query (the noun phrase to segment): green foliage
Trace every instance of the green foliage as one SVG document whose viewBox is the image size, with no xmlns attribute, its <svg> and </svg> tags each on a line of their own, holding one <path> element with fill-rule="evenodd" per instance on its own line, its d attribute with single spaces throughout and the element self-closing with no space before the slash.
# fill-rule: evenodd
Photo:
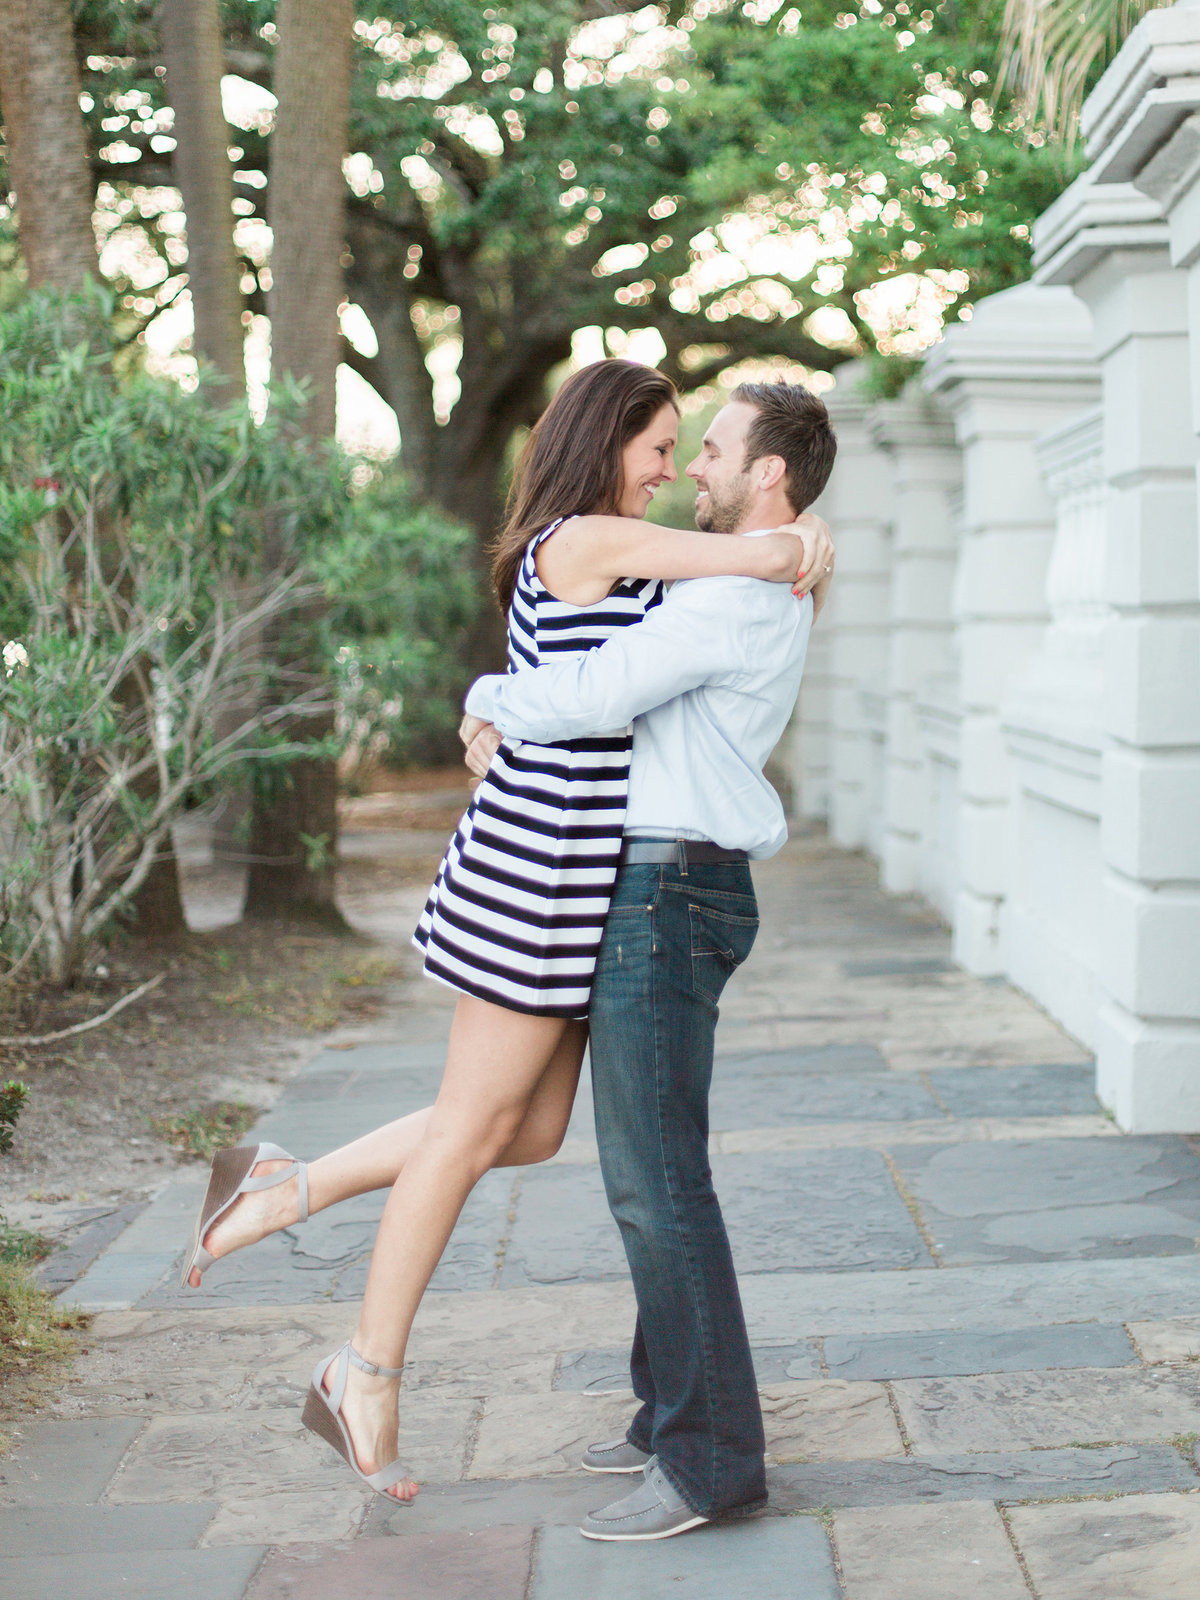
<svg viewBox="0 0 1200 1600">
<path fill-rule="evenodd" d="M 252 1127 L 260 1114 L 258 1110 L 240 1101 L 218 1101 L 175 1114 L 151 1119 L 151 1127 L 170 1147 L 184 1154 L 209 1161 L 217 1150 L 233 1145 Z"/>
<path fill-rule="evenodd" d="M 49 1250 L 46 1241 L 37 1233 L 11 1225 L 0 1212 L 0 1264 L 32 1262 L 42 1258 Z M 10 1080 L 0 1086 L 0 1155 L 12 1149 L 17 1121 L 28 1097 L 28 1087 L 20 1081 Z"/>
<path fill-rule="evenodd" d="M 9 424 L 0 436 L 0 778 L 10 845 L 0 859 L 0 949 L 10 976 L 29 963 L 61 983 L 71 981 L 88 947 L 143 882 L 157 845 L 186 802 L 243 768 L 282 766 L 316 747 L 296 731 L 297 719 L 330 711 L 330 672 L 297 672 L 287 649 L 267 660 L 257 644 L 266 629 L 303 628 L 315 602 L 333 596 L 331 640 L 386 656 L 405 647 L 403 590 L 416 572 L 437 578 L 444 524 L 418 515 L 399 488 L 354 496 L 347 462 L 303 439 L 287 394 L 278 394 L 266 423 L 257 426 L 243 403 L 220 408 L 140 371 L 120 372 L 111 359 L 109 303 L 99 291 L 78 299 L 34 294 L 0 321 L 0 403 Z M 459 614 L 452 597 L 429 608 L 432 625 Z M 431 651 L 435 637 L 427 624 L 412 650 Z M 415 523 L 388 523 L 388 508 Z"/>
<path fill-rule="evenodd" d="M 421 753 L 456 724 L 467 636 L 480 604 L 469 557 L 471 538 L 466 530 L 414 496 L 409 482 L 394 472 L 379 475 L 355 498 L 352 523 L 339 545 L 315 557 L 331 606 L 324 626 L 339 685 L 339 729 L 343 742 L 343 772 L 350 781 L 378 755 L 398 762 Z"/>
<path fill-rule="evenodd" d="M 802 8 L 778 1 L 593 5 L 587 0 L 519 0 L 480 7 L 471 0 L 415 0 L 405 7 L 360 5 L 350 141 L 360 163 L 350 204 L 351 294 L 408 305 L 422 350 L 462 334 L 465 415 L 481 388 L 529 386 L 528 402 L 495 425 L 511 429 L 539 407 L 543 375 L 567 353 L 574 329 L 596 323 L 614 336 L 653 326 L 667 345 L 666 369 L 690 389 L 742 356 L 789 357 L 820 367 L 861 350 L 912 353 L 914 324 L 937 303 L 964 305 L 1027 275 L 1029 225 L 1074 172 L 1072 158 L 1046 145 L 996 87 L 1004 0 L 886 7 L 877 0 L 813 0 Z M 109 151 L 108 226 L 135 230 L 162 261 L 161 283 L 126 295 L 122 314 L 142 321 L 179 292 L 181 261 L 172 233 L 169 161 L 152 147 L 170 89 L 155 72 L 152 14 L 116 0 L 78 0 L 77 21 L 88 46 L 89 126 L 95 149 Z M 231 0 L 222 6 L 228 44 L 246 76 L 269 83 L 274 45 L 271 3 Z M 386 351 L 357 363 L 397 407 L 425 408 L 431 440 L 418 451 L 408 417 L 404 442 L 426 489 L 440 475 L 429 393 L 404 395 L 395 371 L 414 368 Z M 268 135 L 258 125 L 237 132 L 238 194 L 248 215 L 265 216 Z M 869 309 L 862 294 L 890 276 L 930 270 L 942 280 L 920 313 Z M 254 251 L 246 246 L 247 303 L 265 309 Z M 752 220 L 735 240 L 723 224 L 742 211 Z M 452 504 L 454 483 L 446 478 L 438 494 Z"/>
<path fill-rule="evenodd" d="M 1170 0 L 1056 0 L 1007 0 L 1004 13 L 1002 82 L 1014 90 L 1029 121 L 1043 123 L 1058 140 L 1071 147 L 1076 139 L 1083 100 L 1142 16 Z"/>
<path fill-rule="evenodd" d="M 571 295 L 577 324 L 658 327 L 671 352 L 709 336 L 774 353 L 812 349 L 806 319 L 821 304 L 840 305 L 868 345 L 872 340 L 854 295 L 883 276 L 920 266 L 969 273 L 966 299 L 1004 287 L 1028 271 L 1027 226 L 1061 186 L 1067 171 L 1057 153 L 1030 144 L 1010 102 L 993 103 L 990 85 L 999 51 L 1000 5 L 885 8 L 875 0 L 845 10 L 840 0 L 706 7 L 703 21 L 675 3 L 579 27 L 596 9 L 567 3 L 478 6 L 446 0 L 419 0 L 389 15 L 372 6 L 358 62 L 355 134 L 383 180 L 372 207 L 407 224 L 421 252 L 413 289 L 455 303 L 461 256 L 469 255 L 485 282 L 504 282 L 512 295 L 557 303 Z M 733 211 L 748 211 L 758 237 L 810 232 L 811 251 L 763 268 L 731 259 L 724 284 L 698 269 L 730 242 L 703 237 Z M 602 258 L 615 246 L 640 246 L 643 260 L 612 271 Z M 491 124 L 492 154 L 483 128 L 469 125 L 467 110 Z M 841 284 L 829 266 L 851 262 Z"/>
<path fill-rule="evenodd" d="M 62 1305 L 36 1283 L 23 1260 L 0 1257 L 0 1383 L 10 1394 L 15 1380 L 29 1381 L 49 1376 L 74 1354 L 75 1343 L 69 1336 L 70 1330 L 86 1327 L 91 1320 L 89 1314 Z"/>
<path fill-rule="evenodd" d="M 0 1087 L 0 1155 L 12 1149 L 16 1124 L 29 1092 L 25 1084 L 16 1080 L 9 1080 Z"/>
</svg>

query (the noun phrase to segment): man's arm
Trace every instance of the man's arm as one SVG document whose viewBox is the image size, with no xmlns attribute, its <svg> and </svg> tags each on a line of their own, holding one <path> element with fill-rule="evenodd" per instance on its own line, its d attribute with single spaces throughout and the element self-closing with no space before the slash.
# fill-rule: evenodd
<svg viewBox="0 0 1200 1600">
<path fill-rule="evenodd" d="M 514 674 L 488 676 L 475 681 L 464 703 L 468 714 L 493 723 L 506 736 L 541 743 L 624 729 L 639 715 L 723 673 L 742 669 L 747 659 L 746 627 L 737 614 L 738 593 L 759 588 L 755 580 L 712 578 L 679 585 L 642 622 L 621 629 L 597 649 Z M 752 632 L 754 612 L 747 618 Z"/>
</svg>

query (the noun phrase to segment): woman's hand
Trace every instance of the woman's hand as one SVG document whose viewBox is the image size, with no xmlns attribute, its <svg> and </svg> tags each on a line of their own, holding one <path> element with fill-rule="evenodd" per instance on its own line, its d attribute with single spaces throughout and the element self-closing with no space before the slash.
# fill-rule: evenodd
<svg viewBox="0 0 1200 1600">
<path fill-rule="evenodd" d="M 793 593 L 798 597 L 811 592 L 813 598 L 814 618 L 824 604 L 832 577 L 835 558 L 834 546 L 828 526 L 820 516 L 806 512 L 797 517 L 794 522 L 772 530 L 763 541 L 771 546 L 775 570 L 772 574 L 778 582 L 793 579 Z"/>
<path fill-rule="evenodd" d="M 805 548 L 805 559 L 792 592 L 798 596 L 808 592 L 812 594 L 814 622 L 827 598 L 835 564 L 835 549 L 830 530 L 824 519 L 815 513 L 805 512 L 798 517 L 793 525 Z"/>
</svg>

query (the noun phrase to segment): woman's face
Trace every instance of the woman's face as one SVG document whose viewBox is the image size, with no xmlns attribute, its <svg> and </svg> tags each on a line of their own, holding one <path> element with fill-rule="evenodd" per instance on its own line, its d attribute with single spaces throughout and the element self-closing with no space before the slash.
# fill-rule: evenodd
<svg viewBox="0 0 1200 1600">
<path fill-rule="evenodd" d="M 658 486 L 663 482 L 675 482 L 674 452 L 678 435 L 678 416 L 671 403 L 665 403 L 646 429 L 634 436 L 625 447 L 622 454 L 623 477 L 619 511 L 621 516 L 643 519 Z"/>
</svg>

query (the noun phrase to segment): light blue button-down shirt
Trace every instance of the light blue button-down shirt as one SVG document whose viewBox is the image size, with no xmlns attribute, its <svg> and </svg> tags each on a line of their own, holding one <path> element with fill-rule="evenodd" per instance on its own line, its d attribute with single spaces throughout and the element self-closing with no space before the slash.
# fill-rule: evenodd
<svg viewBox="0 0 1200 1600">
<path fill-rule="evenodd" d="M 544 743 L 634 726 L 625 832 L 706 839 L 761 859 L 780 849 L 787 836 L 782 804 L 761 770 L 790 719 L 800 684 L 812 619 L 811 598 L 795 599 L 788 585 L 743 578 L 722 577 L 678 581 L 644 621 L 620 630 L 597 649 L 539 667 L 478 679 L 466 696 L 466 711 L 493 723 L 507 739 Z"/>
</svg>

